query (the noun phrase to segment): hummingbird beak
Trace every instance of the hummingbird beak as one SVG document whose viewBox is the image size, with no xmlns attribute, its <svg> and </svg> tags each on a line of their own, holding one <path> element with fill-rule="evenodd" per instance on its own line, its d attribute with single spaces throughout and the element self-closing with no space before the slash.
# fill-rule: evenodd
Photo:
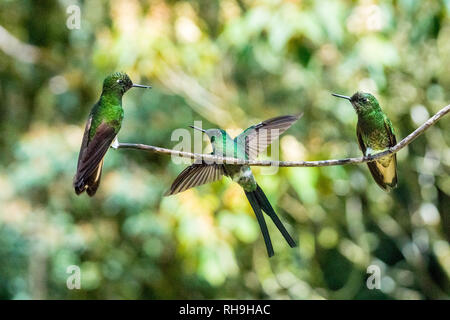
<svg viewBox="0 0 450 320">
<path fill-rule="evenodd" d="M 132 87 L 143 88 L 147 88 L 151 89 L 152 88 L 151 86 L 136 84 L 132 84 Z"/>
<path fill-rule="evenodd" d="M 189 125 L 191 126 L 188 126 L 192 128 L 203 132 L 206 133 L 206 130 L 200 128 L 195 126 Z"/>
<path fill-rule="evenodd" d="M 351 97 L 343 95 L 332 93 L 333 96 L 340 98 L 346 99 L 350 101 L 351 101 Z"/>
</svg>

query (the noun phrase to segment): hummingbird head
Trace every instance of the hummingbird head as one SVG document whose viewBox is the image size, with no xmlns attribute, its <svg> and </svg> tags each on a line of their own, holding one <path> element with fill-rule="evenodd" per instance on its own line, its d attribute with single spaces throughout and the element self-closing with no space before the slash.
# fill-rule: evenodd
<svg viewBox="0 0 450 320">
<path fill-rule="evenodd" d="M 122 95 L 132 87 L 147 88 L 151 88 L 151 86 L 140 85 L 138 84 L 134 84 L 126 73 L 120 72 L 116 72 L 105 78 L 103 85 L 103 92 L 114 92 Z"/>
<path fill-rule="evenodd" d="M 213 144 L 217 141 L 222 137 L 224 133 L 223 130 L 219 129 L 211 129 L 205 130 L 201 128 L 194 126 L 189 126 L 192 128 L 201 131 L 206 134 L 207 134 L 212 144 Z"/>
<path fill-rule="evenodd" d="M 208 135 L 208 136 L 212 144 L 213 144 L 217 141 L 220 141 L 224 135 L 225 134 L 223 130 L 219 129 L 209 129 L 204 132 Z"/>
<path fill-rule="evenodd" d="M 336 97 L 346 99 L 350 101 L 353 107 L 357 113 L 360 113 L 370 111 L 376 108 L 380 108 L 377 100 L 372 94 L 363 92 L 357 92 L 352 96 L 351 97 L 332 93 L 334 94 L 331 94 Z"/>
</svg>

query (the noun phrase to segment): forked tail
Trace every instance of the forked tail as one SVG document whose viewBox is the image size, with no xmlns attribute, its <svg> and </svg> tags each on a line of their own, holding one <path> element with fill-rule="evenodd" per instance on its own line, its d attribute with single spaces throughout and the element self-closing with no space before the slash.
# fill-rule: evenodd
<svg viewBox="0 0 450 320">
<path fill-rule="evenodd" d="M 262 212 L 263 211 L 270 217 L 289 245 L 292 248 L 297 246 L 295 242 L 286 229 L 278 217 L 264 193 L 262 189 L 257 184 L 257 190 L 250 192 L 245 192 L 246 195 L 254 211 L 260 227 L 266 246 L 269 257 L 273 256 L 274 253 L 269 233 Z"/>
</svg>

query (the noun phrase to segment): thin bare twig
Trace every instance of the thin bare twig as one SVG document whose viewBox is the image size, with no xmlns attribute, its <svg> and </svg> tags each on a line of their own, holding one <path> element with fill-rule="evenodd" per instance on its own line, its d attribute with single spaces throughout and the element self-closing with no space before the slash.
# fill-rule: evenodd
<svg viewBox="0 0 450 320">
<path fill-rule="evenodd" d="M 319 167 L 341 165 L 370 162 L 385 156 L 396 153 L 409 144 L 447 114 L 450 110 L 450 105 L 447 105 L 418 128 L 394 146 L 383 152 L 364 157 L 329 160 L 309 161 L 279 161 L 257 160 L 245 160 L 227 157 L 221 157 L 208 154 L 200 154 L 180 151 L 142 144 L 122 143 L 119 144 L 119 148 L 126 149 L 135 149 L 187 158 L 206 161 L 210 163 L 221 163 L 241 165 L 260 166 L 298 167 Z"/>
</svg>

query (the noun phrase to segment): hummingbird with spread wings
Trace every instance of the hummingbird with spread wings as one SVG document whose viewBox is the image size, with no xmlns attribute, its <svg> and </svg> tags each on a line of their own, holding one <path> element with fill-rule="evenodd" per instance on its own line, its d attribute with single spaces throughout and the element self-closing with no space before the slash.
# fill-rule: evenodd
<svg viewBox="0 0 450 320">
<path fill-rule="evenodd" d="M 118 148 L 117 135 L 120 129 L 124 115 L 122 104 L 122 97 L 126 91 L 133 87 L 144 88 L 152 88 L 149 86 L 133 84 L 128 75 L 121 72 L 117 72 L 106 77 L 103 83 L 103 89 L 99 100 L 93 107 L 90 113 L 86 124 L 78 159 L 77 170 L 73 182 L 73 186 L 76 193 L 78 195 L 85 191 L 90 197 L 94 196 L 99 186 L 100 182 L 104 158 L 109 147 Z"/>
<path fill-rule="evenodd" d="M 364 155 L 367 156 L 384 151 L 397 144 L 393 126 L 390 120 L 382 110 L 376 98 L 371 93 L 357 92 L 352 97 L 336 94 L 331 95 L 348 100 L 352 105 L 358 116 L 357 128 L 356 132 L 359 146 Z M 385 191 L 389 191 L 397 186 L 397 165 L 396 154 L 383 157 L 372 162 L 367 163 L 369 169 L 376 183 Z"/>
<path fill-rule="evenodd" d="M 291 247 L 295 247 L 296 243 L 290 235 L 275 212 L 263 191 L 257 183 L 249 165 L 240 165 L 213 163 L 207 163 L 203 161 L 200 163 L 195 163 L 183 170 L 175 180 L 170 188 L 165 195 L 173 195 L 184 191 L 191 188 L 218 180 L 225 176 L 229 177 L 243 188 L 246 196 L 255 214 L 261 230 L 269 257 L 273 256 L 274 252 L 266 223 L 263 214 L 263 212 L 270 217 L 289 245 Z M 250 127 L 233 139 L 229 136 L 225 130 L 219 129 L 211 129 L 205 130 L 197 127 L 191 126 L 193 128 L 204 132 L 209 138 L 213 148 L 212 155 L 248 160 L 254 159 L 258 154 L 262 152 L 276 139 L 302 116 L 287 115 L 270 119 Z"/>
</svg>

